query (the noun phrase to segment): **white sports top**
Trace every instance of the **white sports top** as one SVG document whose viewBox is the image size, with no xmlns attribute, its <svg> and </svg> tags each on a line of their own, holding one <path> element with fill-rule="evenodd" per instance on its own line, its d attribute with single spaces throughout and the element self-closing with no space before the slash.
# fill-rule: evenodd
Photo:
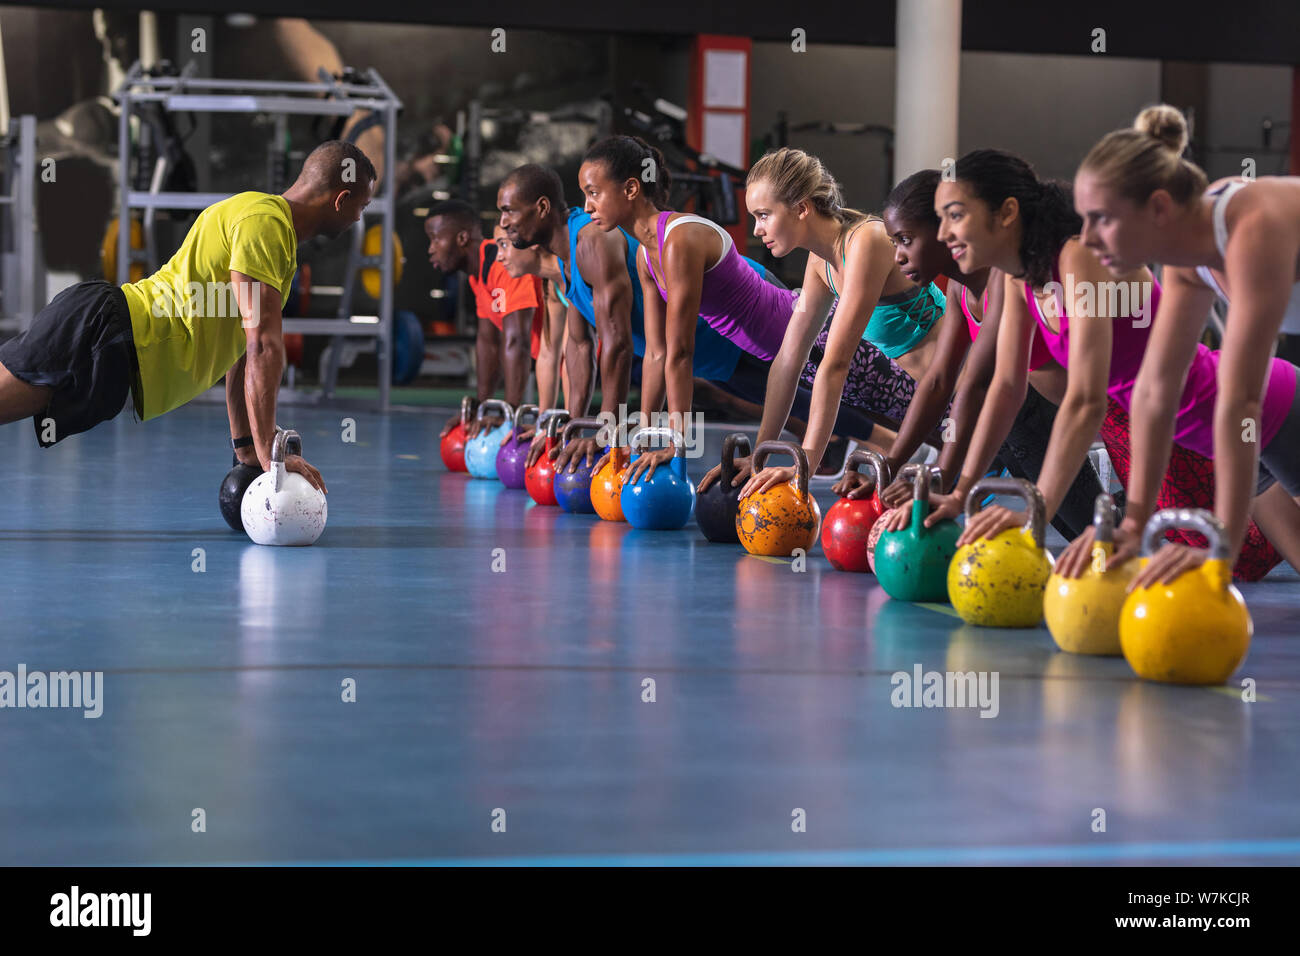
<svg viewBox="0 0 1300 956">
<path fill-rule="evenodd" d="M 1226 225 L 1226 207 L 1231 198 L 1248 184 L 1237 180 L 1221 187 L 1213 209 L 1213 222 L 1216 245 L 1221 255 L 1225 254 L 1228 237 L 1228 231 Z M 1283 317 L 1281 332 L 1288 334 L 1300 334 L 1300 283 L 1295 283 Z M 1196 267 L 1197 274 L 1207 286 L 1214 290 L 1218 297 L 1226 303 L 1230 301 L 1225 291 L 1220 285 L 1209 267 L 1202 265 Z"/>
</svg>

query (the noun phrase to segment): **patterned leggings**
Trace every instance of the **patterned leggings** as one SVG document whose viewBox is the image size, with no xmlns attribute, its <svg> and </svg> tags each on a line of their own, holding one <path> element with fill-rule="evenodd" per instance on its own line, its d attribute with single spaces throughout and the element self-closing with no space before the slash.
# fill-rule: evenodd
<svg viewBox="0 0 1300 956">
<path fill-rule="evenodd" d="M 860 341 L 851 361 L 841 401 L 864 411 L 880 423 L 895 430 L 899 427 L 915 392 L 916 384 L 912 378 L 879 350 L 864 339 Z M 830 328 L 829 317 L 813 347 L 810 358 L 801 379 L 809 388 L 813 385 L 817 368 L 823 358 Z"/>
<path fill-rule="evenodd" d="M 1170 461 L 1155 503 L 1158 509 L 1182 507 L 1204 508 L 1212 511 L 1214 506 L 1214 461 L 1174 444 Z M 1101 436 L 1117 475 L 1124 486 L 1128 486 L 1131 463 L 1130 446 L 1130 419 L 1124 409 L 1111 399 Z M 1249 526 L 1241 554 L 1233 569 L 1234 577 L 1246 581 L 1258 581 L 1283 560 L 1252 520 Z M 1203 536 L 1193 532 L 1171 531 L 1166 534 L 1167 539 L 1196 547 L 1205 547 L 1207 543 Z"/>
</svg>

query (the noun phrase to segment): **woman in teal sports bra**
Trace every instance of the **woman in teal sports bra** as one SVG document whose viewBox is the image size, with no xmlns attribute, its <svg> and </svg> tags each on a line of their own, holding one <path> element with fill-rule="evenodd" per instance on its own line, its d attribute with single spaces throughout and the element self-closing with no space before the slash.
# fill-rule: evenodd
<svg viewBox="0 0 1300 956">
<path fill-rule="evenodd" d="M 881 219 L 843 207 L 839 185 L 818 158 L 798 149 L 783 148 L 763 156 L 749 171 L 745 201 L 755 220 L 754 234 L 779 258 L 801 248 L 809 252 L 802 291 L 772 367 L 758 442 L 777 437 L 781 420 L 792 398 L 798 374 L 815 345 L 825 354 L 817 368 L 808 425 L 803 444 L 812 473 L 820 465 L 857 345 L 865 339 L 915 381 L 923 377 L 935 353 L 942 325 L 960 320 L 945 316 L 945 296 L 931 283 L 919 287 L 901 273 L 896 263 L 893 245 Z M 748 479 L 741 496 L 764 490 L 793 477 L 793 467 L 769 467 Z M 833 317 L 826 323 L 827 312 L 838 301 Z"/>
</svg>

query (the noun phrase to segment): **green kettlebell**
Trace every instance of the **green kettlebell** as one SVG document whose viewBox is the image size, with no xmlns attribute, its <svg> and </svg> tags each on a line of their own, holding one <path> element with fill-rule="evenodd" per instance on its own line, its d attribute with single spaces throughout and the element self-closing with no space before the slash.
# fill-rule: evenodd
<svg viewBox="0 0 1300 956">
<path fill-rule="evenodd" d="M 874 562 L 876 576 L 881 586 L 890 597 L 896 600 L 916 602 L 948 602 L 947 575 L 961 529 L 954 520 L 946 519 L 930 528 L 925 527 L 924 520 L 930 512 L 930 481 L 941 476 L 938 467 L 913 464 L 901 469 L 899 476 L 914 481 L 911 520 L 908 528 L 883 533 L 877 544 Z"/>
</svg>

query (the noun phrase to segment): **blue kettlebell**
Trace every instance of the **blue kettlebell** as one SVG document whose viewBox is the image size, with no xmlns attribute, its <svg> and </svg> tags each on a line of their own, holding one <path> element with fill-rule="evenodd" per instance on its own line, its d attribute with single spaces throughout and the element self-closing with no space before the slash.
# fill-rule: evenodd
<svg viewBox="0 0 1300 956">
<path fill-rule="evenodd" d="M 483 402 L 478 411 L 478 420 L 482 423 L 489 408 L 493 407 L 499 410 L 504 417 L 502 423 L 494 428 L 482 430 L 465 445 L 465 459 L 468 472 L 472 477 L 486 479 L 497 479 L 497 456 L 504 438 L 511 433 L 514 413 L 510 406 L 502 400 L 490 399 Z"/>
<path fill-rule="evenodd" d="M 649 478 L 642 474 L 635 484 L 625 480 L 620 495 L 620 503 L 628 523 L 634 528 L 654 530 L 673 530 L 682 528 L 691 520 L 696 500 L 695 488 L 686 471 L 684 440 L 680 433 L 666 428 L 642 428 L 629 442 L 634 451 L 641 440 L 652 436 L 676 442 L 677 451 L 669 466 L 657 468 Z M 635 463 L 639 455 L 634 454 L 630 463 Z"/>
<path fill-rule="evenodd" d="M 588 466 L 585 459 L 580 459 L 572 472 L 567 469 L 556 473 L 554 480 L 554 491 L 559 507 L 566 512 L 577 514 L 595 514 L 595 509 L 591 499 L 592 468 Z M 566 424 L 562 432 L 561 448 L 569 442 L 575 434 L 584 429 L 600 430 L 605 425 L 597 418 L 580 418 L 572 420 Z"/>
</svg>

